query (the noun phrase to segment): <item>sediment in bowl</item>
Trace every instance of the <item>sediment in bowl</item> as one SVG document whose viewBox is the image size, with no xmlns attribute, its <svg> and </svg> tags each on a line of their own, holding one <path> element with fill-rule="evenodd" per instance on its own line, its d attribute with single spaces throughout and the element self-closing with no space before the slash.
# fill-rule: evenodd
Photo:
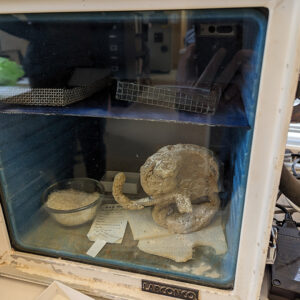
<svg viewBox="0 0 300 300">
<path fill-rule="evenodd" d="M 43 200 L 45 208 L 52 218 L 62 225 L 67 226 L 77 226 L 89 222 L 93 220 L 95 216 L 97 211 L 97 207 L 101 204 L 104 191 L 104 189 L 101 184 L 101 183 L 93 179 L 85 178 L 77 178 L 73 179 L 69 179 L 58 182 L 54 184 L 47 188 L 43 195 Z M 82 194 L 82 192 L 87 193 L 99 193 L 99 197 L 91 203 L 82 207 L 78 207 L 74 209 L 55 209 L 48 206 L 47 203 L 48 197 L 53 193 L 61 191 L 68 191 L 69 189 L 73 193 L 77 191 Z M 64 208 L 60 204 L 59 208 Z M 70 208 L 70 205 L 66 205 L 66 207 Z"/>
<path fill-rule="evenodd" d="M 75 212 L 69 213 L 63 213 L 53 212 L 48 210 L 52 218 L 53 218 L 59 223 L 62 225 L 67 226 L 75 226 L 82 225 L 93 220 L 96 214 L 97 208 L 99 204 L 97 204 L 92 207 L 87 208 L 89 209 L 80 210 Z"/>
</svg>

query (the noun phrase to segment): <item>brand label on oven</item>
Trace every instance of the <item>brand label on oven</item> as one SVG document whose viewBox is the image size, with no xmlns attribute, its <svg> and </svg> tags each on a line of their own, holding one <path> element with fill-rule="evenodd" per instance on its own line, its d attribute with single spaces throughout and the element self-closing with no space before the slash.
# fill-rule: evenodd
<svg viewBox="0 0 300 300">
<path fill-rule="evenodd" d="M 198 290 L 190 289 L 183 287 L 171 285 L 164 284 L 157 282 L 142 280 L 142 290 L 148 292 L 167 296 L 181 299 L 198 300 L 199 295 L 199 291 Z"/>
</svg>

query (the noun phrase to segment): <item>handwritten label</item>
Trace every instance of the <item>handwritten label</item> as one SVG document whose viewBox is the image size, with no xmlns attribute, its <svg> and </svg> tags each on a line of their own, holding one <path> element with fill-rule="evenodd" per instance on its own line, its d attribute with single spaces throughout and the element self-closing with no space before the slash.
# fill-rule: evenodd
<svg viewBox="0 0 300 300">
<path fill-rule="evenodd" d="M 125 233 L 127 222 L 127 218 L 124 209 L 118 204 L 105 204 L 101 206 L 87 235 L 90 241 L 94 241 L 95 242 L 87 252 L 88 255 L 95 257 L 99 253 L 106 243 L 121 243 L 123 239 Z"/>
</svg>

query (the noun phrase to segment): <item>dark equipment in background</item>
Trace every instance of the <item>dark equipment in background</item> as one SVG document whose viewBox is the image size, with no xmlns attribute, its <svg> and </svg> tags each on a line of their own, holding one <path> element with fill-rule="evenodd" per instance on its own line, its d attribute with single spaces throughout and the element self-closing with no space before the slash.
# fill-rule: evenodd
<svg viewBox="0 0 300 300">
<path fill-rule="evenodd" d="M 242 49 L 242 30 L 241 26 L 237 23 L 215 23 L 202 23 L 195 26 L 196 42 L 196 50 L 197 72 L 199 77 L 203 72 L 211 58 L 215 55 L 218 50 L 222 48 L 226 50 L 226 55 L 219 69 L 219 73 L 217 75 L 221 74 L 224 70 L 226 65 L 228 65 L 231 59 L 235 53 Z"/>
<path fill-rule="evenodd" d="M 300 296 L 300 232 L 298 228 L 300 224 L 295 222 L 287 209 L 277 203 L 277 207 L 283 210 L 285 214 L 285 218 L 277 227 L 278 231 L 277 242 L 277 255 L 274 264 L 272 265 L 271 280 L 272 285 L 271 292 L 273 294 L 282 296 L 288 299 L 295 299 Z"/>
<path fill-rule="evenodd" d="M 277 254 L 274 263 L 271 267 L 271 284 L 270 299 L 283 299 L 299 299 L 300 295 L 300 229 L 299 231 L 300 224 L 294 221 L 291 213 L 285 206 L 278 204 L 275 205 L 285 214 L 283 221 L 279 221 L 275 219 L 277 232 Z M 284 164 L 283 166 L 280 183 L 280 191 L 278 198 L 283 194 L 298 206 L 300 202 L 300 183 L 299 179 L 300 177 L 295 168 L 300 159 L 300 154 L 290 154 L 293 161 L 291 168 L 292 172 L 291 174 Z"/>
</svg>

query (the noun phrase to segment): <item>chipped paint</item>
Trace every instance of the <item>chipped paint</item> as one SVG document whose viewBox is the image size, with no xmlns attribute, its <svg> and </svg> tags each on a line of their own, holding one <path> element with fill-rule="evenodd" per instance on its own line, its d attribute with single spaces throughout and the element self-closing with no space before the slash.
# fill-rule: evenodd
<svg viewBox="0 0 300 300">
<path fill-rule="evenodd" d="M 17 278 L 27 278 L 25 280 L 47 285 L 50 284 L 54 279 L 62 282 L 85 293 L 96 296 L 106 297 L 108 299 L 144 299 L 144 295 L 141 289 L 141 279 L 153 280 L 155 277 L 129 273 L 124 271 L 112 270 L 95 266 L 86 265 L 79 263 L 71 262 L 60 259 L 48 258 L 30 254 L 24 254 L 12 251 L 6 254 L 6 256 L 3 260 L 3 266 L 0 265 L 0 274 Z M 201 286 L 201 294 L 204 293 L 208 300 L 213 299 L 221 300 L 230 299 L 239 299 L 232 295 L 232 291 L 227 291 L 217 290 Z M 199 286 L 184 283 L 180 283 L 181 286 L 189 288 L 199 289 Z M 179 282 L 168 280 L 163 281 L 170 284 L 177 284 Z"/>
<path fill-rule="evenodd" d="M 11 260 L 11 258 L 10 251 L 5 251 L 7 252 L 4 252 L 2 256 L 0 258 L 0 265 L 6 264 L 10 262 Z"/>
<path fill-rule="evenodd" d="M 129 293 L 120 285 L 114 284 L 109 282 L 105 282 L 97 277 L 97 276 L 90 277 L 85 275 L 82 268 L 77 274 L 68 267 L 68 261 L 61 265 L 59 264 L 51 264 L 47 261 L 38 261 L 33 258 L 22 258 L 17 256 L 13 256 L 8 253 L 6 259 L 2 262 L 15 270 L 11 274 L 19 274 L 20 277 L 32 278 L 34 282 L 38 278 L 38 282 L 49 283 L 54 280 L 57 280 L 75 288 L 83 291 L 89 294 L 97 296 L 104 296 L 111 299 L 116 298 L 117 295 L 111 295 L 111 291 L 117 291 L 121 292 L 122 297 Z M 128 299 L 135 299 L 129 295 L 128 295 Z M 98 288 L 102 286 L 102 291 Z M 105 289 L 103 289 L 104 283 L 105 283 Z M 1 267 L 0 272 L 1 274 Z"/>
</svg>

